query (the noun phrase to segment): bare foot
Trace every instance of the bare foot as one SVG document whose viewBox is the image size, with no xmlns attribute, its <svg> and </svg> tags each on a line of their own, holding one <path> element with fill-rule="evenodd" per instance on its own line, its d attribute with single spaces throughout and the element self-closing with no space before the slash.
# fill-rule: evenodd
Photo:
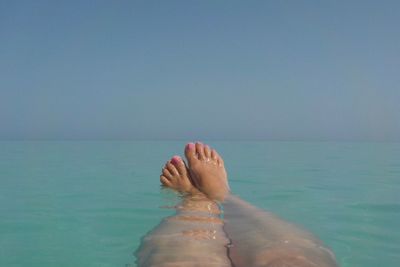
<svg viewBox="0 0 400 267">
<path fill-rule="evenodd" d="M 185 164 L 182 159 L 178 156 L 174 156 L 167 162 L 162 170 L 162 174 L 160 176 L 160 182 L 165 186 L 178 191 L 182 193 L 195 193 L 199 192 L 192 184 L 190 180 L 188 171 Z"/>
<path fill-rule="evenodd" d="M 212 199 L 223 201 L 229 192 L 229 188 L 227 180 L 227 175 L 222 158 L 218 154 L 216 151 L 208 146 L 198 142 L 197 144 L 191 143 L 187 144 L 185 150 L 185 155 L 188 161 L 191 180 L 195 187 Z"/>
</svg>

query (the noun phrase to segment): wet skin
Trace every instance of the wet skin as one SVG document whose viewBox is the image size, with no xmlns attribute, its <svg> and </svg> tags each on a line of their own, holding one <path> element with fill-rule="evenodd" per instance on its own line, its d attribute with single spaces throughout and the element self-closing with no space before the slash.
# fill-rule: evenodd
<svg viewBox="0 0 400 267">
<path fill-rule="evenodd" d="M 136 254 L 138 267 L 166 267 L 170 266 L 195 267 L 207 266 L 224 267 L 232 266 L 231 262 L 227 254 L 227 246 L 230 242 L 223 230 L 223 222 L 220 218 L 221 211 L 216 201 L 212 200 L 193 186 L 189 177 L 189 172 L 183 160 L 179 156 L 175 156 L 166 163 L 160 176 L 161 183 L 166 187 L 179 191 L 182 195 L 182 201 L 179 205 L 175 206 L 176 214 L 165 219 L 143 238 L 141 245 Z"/>
<path fill-rule="evenodd" d="M 163 185 L 186 195 L 181 206 L 177 211 L 177 215 L 162 222 L 148 237 L 155 235 L 163 236 L 172 229 L 174 233 L 178 232 L 194 244 L 200 240 L 214 240 L 212 234 L 218 233 L 218 242 L 210 243 L 200 247 L 183 245 L 181 249 L 177 249 L 178 256 L 170 253 L 169 259 L 176 265 L 145 265 L 149 266 L 179 266 L 176 258 L 190 260 L 185 266 L 204 266 L 201 259 L 206 253 L 213 253 L 215 263 L 220 266 L 228 266 L 233 263 L 235 267 L 262 266 L 293 266 L 302 267 L 311 266 L 330 267 L 337 266 L 334 256 L 330 250 L 324 247 L 320 241 L 311 234 L 267 212 L 257 208 L 230 193 L 224 162 L 217 152 L 208 146 L 198 142 L 197 144 L 189 143 L 185 148 L 185 155 L 188 162 L 187 166 L 179 156 L 175 156 L 164 166 L 160 180 Z M 141 247 L 157 247 L 156 251 L 168 250 L 168 247 L 172 241 L 167 238 L 161 243 L 152 237 L 151 241 Z M 224 207 L 224 222 L 215 216 L 221 212 L 215 201 L 222 203 Z M 196 229 L 190 224 L 182 225 L 175 222 L 195 223 L 200 221 L 204 223 L 201 229 Z M 147 259 L 157 258 L 155 254 L 147 253 Z M 176 249 L 181 247 L 175 243 Z M 204 217 L 205 210 L 208 215 Z"/>
</svg>

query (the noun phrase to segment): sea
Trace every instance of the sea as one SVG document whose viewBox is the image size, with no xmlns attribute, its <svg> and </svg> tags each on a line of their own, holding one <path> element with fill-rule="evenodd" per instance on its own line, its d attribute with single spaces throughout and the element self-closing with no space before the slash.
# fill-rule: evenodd
<svg viewBox="0 0 400 267">
<path fill-rule="evenodd" d="M 184 141 L 2 141 L 0 145 L 0 267 L 25 266 L 33 267 L 76 266 L 110 266 L 135 267 L 135 253 L 143 237 L 164 218 L 173 214 L 175 210 L 164 208 L 179 203 L 180 196 L 174 192 L 160 187 L 159 177 L 162 166 L 174 155 L 183 155 Z M 210 145 L 218 150 L 225 160 L 232 192 L 259 208 L 272 212 L 284 219 L 295 223 L 315 234 L 335 253 L 339 265 L 343 267 L 400 267 L 400 143 L 372 142 L 309 142 L 209 141 Z"/>
</svg>

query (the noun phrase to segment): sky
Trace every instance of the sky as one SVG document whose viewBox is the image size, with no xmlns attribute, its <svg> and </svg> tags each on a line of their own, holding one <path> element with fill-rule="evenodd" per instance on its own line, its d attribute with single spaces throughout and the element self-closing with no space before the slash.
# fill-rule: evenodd
<svg viewBox="0 0 400 267">
<path fill-rule="evenodd" d="M 206 140 L 371 141 L 400 141 L 400 1 L 191 1 L 10 1 L 0 0 L 0 140 L 74 140 L 78 139 L 135 140 Z"/>
</svg>

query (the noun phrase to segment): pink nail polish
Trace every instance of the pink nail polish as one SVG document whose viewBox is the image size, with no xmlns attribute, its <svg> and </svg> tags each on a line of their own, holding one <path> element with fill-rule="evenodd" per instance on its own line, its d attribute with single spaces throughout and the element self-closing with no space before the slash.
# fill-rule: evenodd
<svg viewBox="0 0 400 267">
<path fill-rule="evenodd" d="M 181 158 L 179 156 L 175 155 L 176 156 L 173 156 L 171 160 L 172 164 L 175 164 L 173 165 L 178 164 L 181 162 Z"/>
<path fill-rule="evenodd" d="M 187 149 L 190 150 L 194 150 L 195 148 L 195 144 L 193 143 L 188 143 L 186 146 Z"/>
</svg>

